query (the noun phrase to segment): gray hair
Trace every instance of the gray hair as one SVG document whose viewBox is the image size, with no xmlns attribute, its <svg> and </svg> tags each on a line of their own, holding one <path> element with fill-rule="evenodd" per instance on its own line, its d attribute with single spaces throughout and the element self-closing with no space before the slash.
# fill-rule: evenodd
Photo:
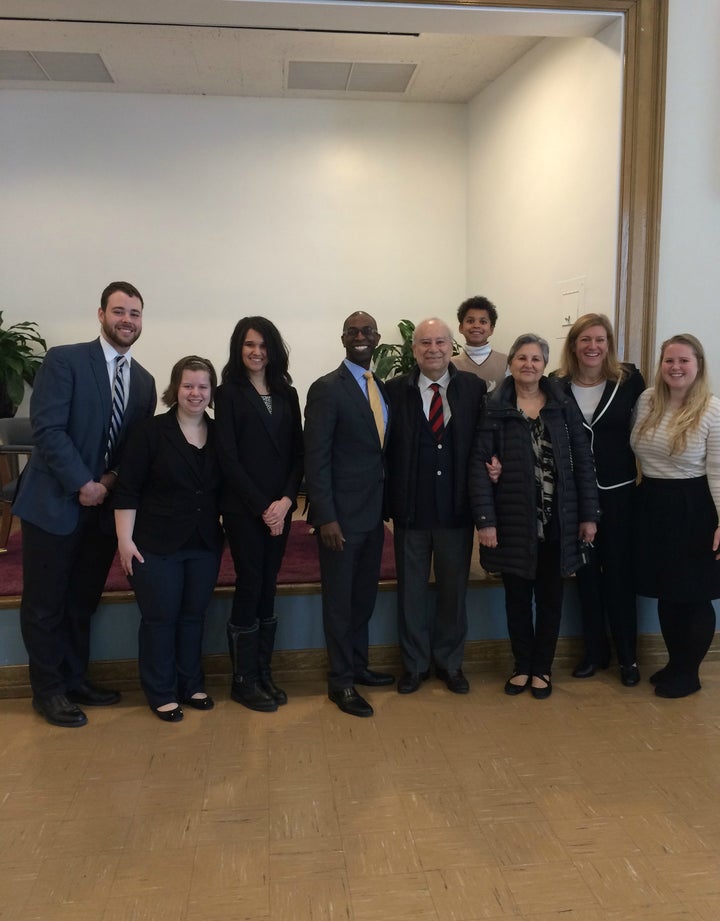
<svg viewBox="0 0 720 921">
<path fill-rule="evenodd" d="M 546 366 L 549 360 L 549 344 L 545 339 L 534 333 L 528 333 L 518 336 L 508 352 L 508 366 L 513 359 L 520 348 L 525 345 L 532 344 L 538 345 L 541 351 Z"/>
</svg>

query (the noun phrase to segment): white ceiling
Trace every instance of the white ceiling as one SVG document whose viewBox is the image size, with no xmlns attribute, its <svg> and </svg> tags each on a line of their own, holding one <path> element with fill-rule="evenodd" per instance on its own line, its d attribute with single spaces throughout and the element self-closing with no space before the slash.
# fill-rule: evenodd
<svg viewBox="0 0 720 921">
<path fill-rule="evenodd" d="M 593 36 L 611 23 L 616 14 L 485 9 L 425 4 L 351 2 L 347 0 L 133 0 L 0 0 L 0 90 L 22 89 L 321 98 L 382 99 L 421 102 L 467 102 L 546 36 Z M 297 70 L 310 81 L 310 89 L 287 88 L 291 62 L 304 62 Z M 412 72 L 405 92 L 383 89 L 382 79 Z M 341 81 L 331 89 L 314 89 L 315 79 L 324 80 L 337 74 Z M 32 73 L 21 67 L 34 69 L 37 79 L 10 79 Z M 90 68 L 87 82 L 78 80 L 86 63 Z M 346 89 L 355 85 L 372 87 L 369 91 Z"/>
</svg>

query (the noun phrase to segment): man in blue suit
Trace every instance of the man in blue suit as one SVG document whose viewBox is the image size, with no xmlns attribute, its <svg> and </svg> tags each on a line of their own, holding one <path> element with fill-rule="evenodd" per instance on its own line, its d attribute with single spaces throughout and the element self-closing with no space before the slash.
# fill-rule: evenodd
<svg viewBox="0 0 720 921">
<path fill-rule="evenodd" d="M 22 519 L 23 555 L 23 593 L 20 614 L 21 629 L 28 654 L 34 708 L 53 726 L 78 727 L 88 722 L 81 706 L 102 706 L 118 702 L 120 693 L 94 686 L 87 681 L 91 616 L 97 607 L 117 545 L 109 497 L 114 487 L 127 434 L 136 422 L 155 413 L 156 397 L 154 378 L 131 357 L 130 349 L 142 330 L 143 300 L 137 288 L 126 282 L 113 282 L 103 291 L 99 310 L 100 338 L 91 342 L 55 347 L 48 351 L 35 382 L 30 411 L 35 447 L 21 480 L 13 511 Z M 115 411 L 116 426 L 111 436 L 111 414 Z M 122 374 L 119 391 L 114 380 Z"/>
<path fill-rule="evenodd" d="M 341 337 L 347 356 L 339 368 L 315 381 L 309 389 L 305 413 L 305 477 L 310 509 L 308 517 L 317 530 L 322 587 L 323 622 L 329 661 L 328 696 L 344 712 L 364 718 L 374 714 L 371 705 L 355 691 L 355 684 L 374 686 L 393 684 L 393 676 L 368 669 L 368 624 L 375 605 L 384 538 L 383 499 L 385 480 L 385 442 L 390 423 L 383 385 L 369 370 L 373 352 L 380 339 L 374 318 L 359 310 L 346 319 Z"/>
</svg>

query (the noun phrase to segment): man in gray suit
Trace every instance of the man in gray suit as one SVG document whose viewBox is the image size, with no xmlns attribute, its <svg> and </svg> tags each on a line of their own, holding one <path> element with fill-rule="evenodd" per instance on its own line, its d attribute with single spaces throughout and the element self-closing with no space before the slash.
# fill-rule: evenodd
<svg viewBox="0 0 720 921">
<path fill-rule="evenodd" d="M 35 448 L 21 480 L 13 511 L 22 519 L 23 555 L 23 593 L 20 614 L 21 629 L 28 654 L 34 709 L 53 725 L 73 728 L 88 722 L 80 706 L 102 706 L 118 702 L 120 693 L 94 686 L 87 681 L 91 616 L 97 607 L 116 548 L 114 525 L 108 498 L 116 482 L 118 468 L 128 433 L 135 423 L 155 412 L 156 394 L 153 377 L 130 356 L 130 349 L 142 330 L 143 300 L 137 288 L 126 282 L 113 282 L 103 291 L 98 315 L 101 336 L 92 342 L 50 348 L 35 381 L 30 410 Z"/>
<path fill-rule="evenodd" d="M 385 477 L 384 444 L 390 424 L 383 384 L 369 371 L 373 352 L 380 339 L 374 318 L 359 310 L 346 319 L 341 337 L 347 356 L 339 368 L 315 381 L 309 389 L 305 414 L 305 478 L 310 507 L 309 519 L 317 530 L 322 584 L 323 622 L 329 661 L 328 696 L 344 712 L 364 718 L 374 714 L 371 705 L 355 691 L 355 684 L 374 686 L 393 684 L 393 676 L 368 669 L 368 624 L 375 605 L 384 538 L 383 501 Z"/>
</svg>

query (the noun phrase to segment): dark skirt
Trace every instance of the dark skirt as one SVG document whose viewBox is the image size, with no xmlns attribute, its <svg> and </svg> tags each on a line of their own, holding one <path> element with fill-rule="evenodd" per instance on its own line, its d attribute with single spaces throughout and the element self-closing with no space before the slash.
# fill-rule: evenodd
<svg viewBox="0 0 720 921">
<path fill-rule="evenodd" d="M 639 595 L 680 603 L 692 603 L 720 598 L 720 561 L 716 561 L 712 548 L 713 536 L 718 524 L 718 518 L 706 477 L 687 479 L 643 478 L 637 491 L 636 566 L 637 583 L 636 590 Z"/>
</svg>

